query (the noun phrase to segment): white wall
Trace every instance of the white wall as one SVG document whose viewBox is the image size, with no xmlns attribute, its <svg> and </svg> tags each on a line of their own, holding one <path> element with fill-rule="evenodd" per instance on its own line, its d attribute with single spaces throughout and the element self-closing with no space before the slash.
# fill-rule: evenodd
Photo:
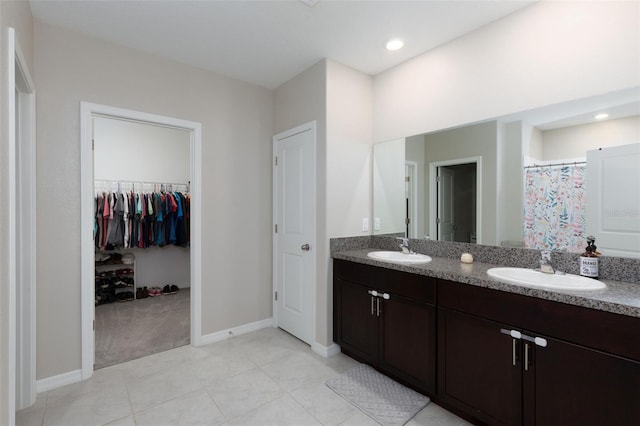
<svg viewBox="0 0 640 426">
<path fill-rule="evenodd" d="M 640 115 L 621 119 L 609 120 L 583 125 L 543 131 L 542 136 L 543 140 L 542 144 L 543 156 L 542 160 L 547 161 L 586 158 L 586 152 L 591 150 L 640 142 Z"/>
<path fill-rule="evenodd" d="M 33 22 L 28 2 L 16 2 L 0 1 L 0 52 L 2 53 L 0 71 L 0 193 L 7 194 L 9 187 L 8 165 L 7 158 L 9 148 L 7 127 L 8 119 L 8 95 L 5 84 L 9 67 L 14 67 L 14 60 L 6 61 L 6 37 L 8 26 L 16 29 L 16 37 L 19 43 L 32 77 L 35 78 L 33 59 Z M 0 203 L 0 424 L 10 424 L 13 420 L 14 414 L 12 405 L 9 401 L 11 396 L 15 396 L 15 390 L 9 381 L 9 354 L 15 351 L 15 347 L 9 344 L 9 323 L 8 309 L 11 304 L 15 304 L 15 300 L 10 300 L 8 296 L 8 253 L 10 249 L 8 245 L 9 226 L 8 217 L 9 209 L 14 206 L 11 202 Z"/>
<path fill-rule="evenodd" d="M 125 120 L 101 117 L 93 117 L 94 142 L 94 179 L 154 182 L 181 183 L 187 184 L 190 178 L 189 166 L 190 138 L 190 132 L 185 130 Z"/>
<path fill-rule="evenodd" d="M 159 182 L 188 184 L 190 177 L 190 132 L 185 130 L 126 120 L 102 117 L 93 117 L 94 161 L 94 180 L 130 182 Z M 181 288 L 190 287 L 190 248 L 167 245 L 163 247 L 151 247 L 144 249 L 133 249 L 129 250 L 136 258 L 136 274 L 135 279 L 137 288 L 176 284 Z"/>
<path fill-rule="evenodd" d="M 373 200 L 374 220 L 380 220 L 380 229 L 374 233 L 378 234 L 405 233 L 405 219 L 405 138 L 377 144 L 373 147 L 374 153 L 373 176 L 373 185 L 374 189 Z"/>
<path fill-rule="evenodd" d="M 371 218 L 371 202 L 372 184 L 371 180 L 372 158 L 371 131 L 372 109 L 372 77 L 328 59 L 327 64 L 327 229 L 329 238 L 347 235 L 370 234 L 362 231 L 362 218 Z"/>
<path fill-rule="evenodd" d="M 497 236 L 496 241 L 499 245 L 514 246 L 520 246 L 523 234 L 523 221 L 524 191 L 523 187 L 524 139 L 526 130 L 521 122 L 517 121 L 500 126 L 498 155 L 500 167 L 498 182 L 498 216 L 496 220 Z"/>
<path fill-rule="evenodd" d="M 374 77 L 374 141 L 379 142 L 474 122 L 510 113 L 640 85 L 640 6 L 638 2 L 539 2 Z"/>
<path fill-rule="evenodd" d="M 523 140 L 523 146 L 524 164 L 528 164 L 537 160 L 539 161 L 543 160 L 543 139 L 541 130 L 532 126 L 523 123 L 523 129 L 524 133 Z"/>
<path fill-rule="evenodd" d="M 202 123 L 202 215 L 202 333 L 207 334 L 271 317 L 271 171 L 271 137 L 273 133 L 273 93 L 265 89 L 212 73 L 111 44 L 35 21 L 36 70 L 38 93 L 37 118 L 37 170 L 38 236 L 38 336 L 37 377 L 41 379 L 79 369 L 81 364 L 80 317 L 80 100 L 189 120 Z M 242 260 L 229 248 L 232 241 L 242 241 Z M 62 190 L 65 195 L 62 203 L 59 195 Z"/>
</svg>

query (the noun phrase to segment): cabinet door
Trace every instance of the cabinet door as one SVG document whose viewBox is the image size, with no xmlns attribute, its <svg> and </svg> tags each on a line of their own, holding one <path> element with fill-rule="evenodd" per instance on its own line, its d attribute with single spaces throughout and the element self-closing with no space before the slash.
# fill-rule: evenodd
<svg viewBox="0 0 640 426">
<path fill-rule="evenodd" d="M 339 279 L 335 280 L 339 293 L 340 306 L 335 308 L 339 309 L 338 333 L 340 337 L 339 343 L 342 347 L 342 351 L 362 361 L 373 364 L 377 361 L 378 339 L 378 318 L 375 314 L 376 304 L 375 298 L 368 293 L 370 288 L 350 282 Z"/>
<path fill-rule="evenodd" d="M 445 402 L 468 413 L 483 422 L 494 425 L 517 425 L 522 423 L 522 366 L 519 354 L 521 342 L 500 332 L 510 326 L 444 309 L 438 309 L 438 395 Z"/>
<path fill-rule="evenodd" d="M 391 293 L 389 299 L 379 298 L 380 308 L 380 367 L 388 371 L 428 393 L 435 394 L 435 370 L 436 342 L 435 307 L 427 304 L 414 301 Z"/>
<path fill-rule="evenodd" d="M 530 346 L 531 360 L 530 364 L 524 372 L 525 396 L 525 425 L 640 425 L 640 363 L 555 339 L 547 338 L 547 347 Z"/>
</svg>

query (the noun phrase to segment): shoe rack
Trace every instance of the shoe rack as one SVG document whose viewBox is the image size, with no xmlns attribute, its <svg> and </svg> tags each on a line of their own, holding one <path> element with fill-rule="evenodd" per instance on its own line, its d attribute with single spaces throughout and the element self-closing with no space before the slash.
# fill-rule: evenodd
<svg viewBox="0 0 640 426">
<path fill-rule="evenodd" d="M 135 277 L 136 273 L 135 268 L 136 261 L 134 259 L 132 263 L 125 263 L 120 259 L 101 262 L 95 262 L 95 294 L 96 298 L 95 302 L 96 306 L 108 303 L 132 301 L 136 299 L 136 284 Z"/>
</svg>

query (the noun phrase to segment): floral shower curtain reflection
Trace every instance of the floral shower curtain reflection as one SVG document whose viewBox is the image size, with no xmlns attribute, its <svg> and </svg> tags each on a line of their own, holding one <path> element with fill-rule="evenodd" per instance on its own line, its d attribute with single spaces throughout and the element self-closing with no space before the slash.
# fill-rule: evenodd
<svg viewBox="0 0 640 426">
<path fill-rule="evenodd" d="M 560 250 L 572 252 L 584 252 L 584 247 L 586 200 L 586 165 L 582 164 L 575 165 L 545 166 L 527 168 L 525 175 L 523 240 L 526 248 L 550 250 Z"/>
</svg>

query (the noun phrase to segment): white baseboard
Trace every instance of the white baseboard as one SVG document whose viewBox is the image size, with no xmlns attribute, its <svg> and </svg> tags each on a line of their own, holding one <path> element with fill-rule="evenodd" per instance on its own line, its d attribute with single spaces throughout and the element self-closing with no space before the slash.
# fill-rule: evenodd
<svg viewBox="0 0 640 426">
<path fill-rule="evenodd" d="M 36 389 L 37 393 L 41 393 L 60 387 L 70 384 L 75 383 L 82 381 L 82 370 L 78 369 L 69 372 L 39 380 L 36 381 Z"/>
<path fill-rule="evenodd" d="M 201 346 L 217 342 L 236 336 L 273 326 L 273 321 L 272 317 L 267 319 L 258 321 L 238 326 L 201 336 L 198 346 Z"/>
<path fill-rule="evenodd" d="M 340 352 L 340 348 L 337 344 L 333 343 L 329 346 L 325 346 L 318 343 L 314 342 L 311 347 L 314 352 L 326 358 L 336 355 Z"/>
</svg>

